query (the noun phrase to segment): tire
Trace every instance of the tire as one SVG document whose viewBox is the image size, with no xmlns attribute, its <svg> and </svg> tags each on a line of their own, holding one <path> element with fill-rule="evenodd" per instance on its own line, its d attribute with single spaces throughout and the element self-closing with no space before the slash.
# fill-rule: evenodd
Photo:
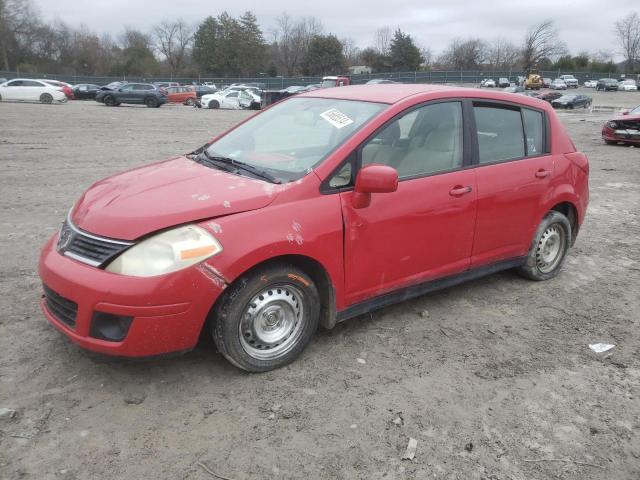
<svg viewBox="0 0 640 480">
<path fill-rule="evenodd" d="M 531 243 L 525 264 L 517 269 L 519 274 L 531 280 L 540 281 L 551 279 L 558 274 L 563 265 L 572 241 L 572 229 L 569 221 L 565 215 L 556 211 L 550 211 L 542 220 Z"/>
<path fill-rule="evenodd" d="M 209 108 L 212 109 L 219 109 L 220 105 L 218 101 L 216 100 L 211 100 L 208 105 Z"/>
<path fill-rule="evenodd" d="M 240 278 L 223 293 L 213 310 L 213 321 L 211 327 L 213 339 L 220 353 L 233 365 L 248 372 L 264 372 L 282 367 L 293 361 L 307 346 L 318 327 L 320 306 L 319 294 L 313 281 L 306 273 L 291 265 L 283 264 L 258 269 Z"/>
<path fill-rule="evenodd" d="M 40 102 L 44 104 L 52 104 L 53 102 L 53 98 L 51 94 L 47 93 L 43 93 L 40 97 Z"/>
<path fill-rule="evenodd" d="M 158 102 L 155 98 L 151 97 L 147 97 L 144 102 L 147 107 L 150 108 L 155 108 L 159 107 L 159 103 Z"/>
<path fill-rule="evenodd" d="M 195 102 L 193 98 L 189 98 L 185 101 L 184 105 L 189 106 L 194 106 Z"/>
<path fill-rule="evenodd" d="M 111 107 L 113 106 L 117 106 L 117 103 L 115 99 L 116 98 L 111 95 L 108 95 L 104 97 L 104 104 Z"/>
<path fill-rule="evenodd" d="M 616 141 L 608 140 L 604 140 L 605 144 L 608 145 L 616 145 L 617 143 Z"/>
</svg>

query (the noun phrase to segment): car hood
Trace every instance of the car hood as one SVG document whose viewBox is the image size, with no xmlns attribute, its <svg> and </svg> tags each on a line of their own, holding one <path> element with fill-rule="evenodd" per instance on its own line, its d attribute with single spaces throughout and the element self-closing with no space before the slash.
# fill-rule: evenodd
<svg viewBox="0 0 640 480">
<path fill-rule="evenodd" d="M 180 157 L 166 161 L 149 165 L 109 177 L 94 184 L 86 191 L 74 207 L 71 217 L 72 222 L 79 228 L 90 233 L 115 239 L 134 240 L 152 232 L 180 224 L 262 208 L 271 203 L 279 191 L 276 185 L 260 180 L 235 175 L 201 165 L 185 157 Z"/>
<path fill-rule="evenodd" d="M 632 115 L 623 115 L 617 116 L 611 119 L 610 120 L 610 121 L 629 122 L 640 122 L 640 114 L 636 115 Z"/>
</svg>

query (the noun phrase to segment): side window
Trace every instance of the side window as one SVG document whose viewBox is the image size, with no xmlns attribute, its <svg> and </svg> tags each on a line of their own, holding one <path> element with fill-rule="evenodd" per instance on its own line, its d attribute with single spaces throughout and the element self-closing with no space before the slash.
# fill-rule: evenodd
<svg viewBox="0 0 640 480">
<path fill-rule="evenodd" d="M 527 156 L 534 156 L 544 154 L 544 145 L 543 141 L 544 137 L 543 133 L 544 129 L 543 116 L 542 112 L 523 108 L 522 112 L 523 114 L 525 130 L 527 151 Z"/>
<path fill-rule="evenodd" d="M 134 90 L 139 91 L 145 91 L 154 89 L 149 85 L 145 84 L 138 84 L 134 86 Z"/>
<path fill-rule="evenodd" d="M 7 86 L 12 87 L 16 87 L 21 86 L 23 85 L 23 81 L 17 80 L 16 80 L 8 83 Z"/>
<path fill-rule="evenodd" d="M 86 85 L 81 85 L 78 90 L 84 92 L 88 91 L 88 86 Z"/>
<path fill-rule="evenodd" d="M 121 87 L 121 91 L 132 91 L 134 87 L 134 85 L 132 84 L 128 84 Z"/>
<path fill-rule="evenodd" d="M 512 159 L 523 158 L 525 154 L 522 120 L 519 107 L 515 109 L 489 106 L 475 105 L 474 109 L 479 149 L 479 160 L 481 164 Z"/>
<path fill-rule="evenodd" d="M 239 92 L 237 91 L 233 91 L 227 95 L 227 98 L 235 98 L 239 96 Z"/>
<path fill-rule="evenodd" d="M 35 87 L 52 86 L 48 84 L 46 84 L 46 85 L 39 82 L 33 81 L 29 81 L 27 80 L 22 82 L 22 86 Z"/>
<path fill-rule="evenodd" d="M 409 112 L 388 125 L 362 147 L 362 166 L 375 163 L 393 166 L 398 172 L 399 178 L 404 178 L 452 170 L 461 166 L 463 157 L 463 135 L 462 106 L 460 102 L 445 102 L 427 105 Z"/>
<path fill-rule="evenodd" d="M 328 185 L 333 188 L 338 188 L 347 186 L 352 183 L 352 166 L 350 162 L 346 162 L 342 167 L 331 179 Z"/>
</svg>

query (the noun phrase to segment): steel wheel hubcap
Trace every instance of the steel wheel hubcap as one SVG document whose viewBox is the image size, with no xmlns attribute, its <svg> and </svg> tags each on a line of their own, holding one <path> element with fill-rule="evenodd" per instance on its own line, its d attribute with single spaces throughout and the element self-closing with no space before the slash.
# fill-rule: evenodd
<svg viewBox="0 0 640 480">
<path fill-rule="evenodd" d="M 555 224 L 548 227 L 543 233 L 538 244 L 536 252 L 536 262 L 539 270 L 543 273 L 548 273 L 554 270 L 557 266 L 562 258 L 562 254 L 564 249 L 565 237 L 564 231 L 559 225 Z"/>
<path fill-rule="evenodd" d="M 302 334 L 304 319 L 303 303 L 302 302 L 303 294 L 297 287 L 287 284 L 278 284 L 265 289 L 253 297 L 244 310 L 239 327 L 239 334 L 240 342 L 245 352 L 254 358 L 262 360 L 269 360 L 283 356 L 293 348 Z"/>
</svg>

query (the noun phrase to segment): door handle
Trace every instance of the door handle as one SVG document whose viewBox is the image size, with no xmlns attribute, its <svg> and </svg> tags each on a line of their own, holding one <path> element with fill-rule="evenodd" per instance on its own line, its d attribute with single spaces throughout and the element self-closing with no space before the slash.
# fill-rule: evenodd
<svg viewBox="0 0 640 480">
<path fill-rule="evenodd" d="M 549 177 L 551 174 L 551 172 L 547 170 L 541 169 L 535 173 L 535 175 L 536 177 L 541 179 Z"/>
<path fill-rule="evenodd" d="M 450 190 L 449 194 L 454 197 L 460 197 L 471 192 L 473 187 L 469 186 L 462 186 L 458 185 L 456 186 Z"/>
</svg>

